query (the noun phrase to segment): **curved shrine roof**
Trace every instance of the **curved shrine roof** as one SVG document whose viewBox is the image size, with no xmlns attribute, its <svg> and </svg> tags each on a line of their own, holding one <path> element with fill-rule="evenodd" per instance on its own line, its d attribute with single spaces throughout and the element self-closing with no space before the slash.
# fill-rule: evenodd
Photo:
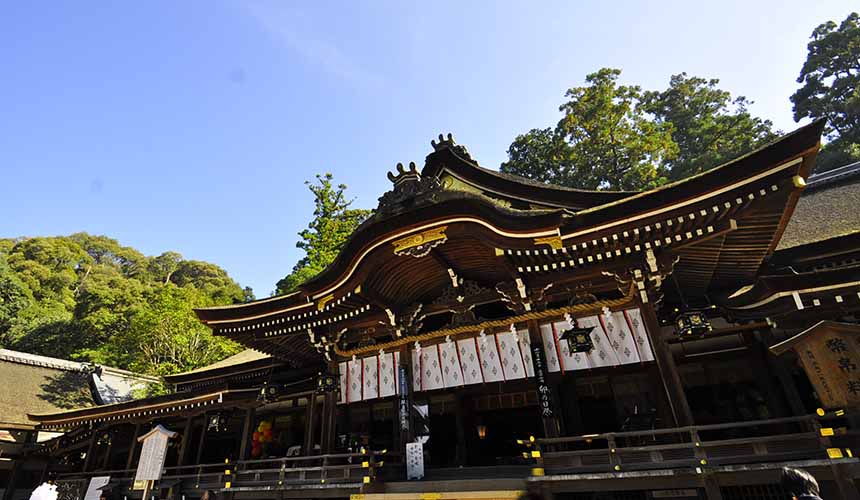
<svg viewBox="0 0 860 500">
<path fill-rule="evenodd" d="M 382 310 L 396 298 L 406 303 L 427 298 L 431 288 L 438 292 L 448 279 L 443 269 L 459 269 L 463 275 L 494 277 L 496 271 L 538 281 L 560 267 L 606 266 L 631 254 L 671 247 L 680 260 L 677 274 L 691 293 L 701 294 L 753 280 L 763 260 L 774 250 L 797 201 L 804 178 L 809 175 L 824 124 L 820 120 L 792 132 L 759 149 L 707 172 L 641 193 L 586 191 L 546 185 L 481 168 L 451 137 L 437 141 L 420 174 L 414 164 L 388 175 L 394 187 L 382 196 L 374 216 L 357 229 L 333 263 L 296 293 L 233 306 L 196 310 L 198 317 L 220 334 L 228 335 L 249 346 L 270 352 L 269 343 L 290 342 L 290 349 L 311 348 L 301 355 L 314 357 L 312 329 Z M 427 282 L 427 289 L 407 289 L 400 285 Z M 393 256 L 408 254 L 429 259 L 394 260 Z M 434 265 L 438 274 L 428 274 Z"/>
</svg>

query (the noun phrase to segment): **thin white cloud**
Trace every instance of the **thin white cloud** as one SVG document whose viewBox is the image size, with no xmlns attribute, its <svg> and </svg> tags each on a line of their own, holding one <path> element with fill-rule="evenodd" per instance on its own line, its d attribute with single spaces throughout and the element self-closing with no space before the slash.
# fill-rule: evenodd
<svg viewBox="0 0 860 500">
<path fill-rule="evenodd" d="M 379 75 L 362 67 L 349 58 L 343 51 L 330 41 L 320 38 L 312 20 L 292 3 L 263 1 L 257 2 L 244 1 L 239 4 L 254 19 L 274 38 L 287 47 L 332 75 L 360 86 L 376 88 L 382 86 L 383 78 Z"/>
</svg>

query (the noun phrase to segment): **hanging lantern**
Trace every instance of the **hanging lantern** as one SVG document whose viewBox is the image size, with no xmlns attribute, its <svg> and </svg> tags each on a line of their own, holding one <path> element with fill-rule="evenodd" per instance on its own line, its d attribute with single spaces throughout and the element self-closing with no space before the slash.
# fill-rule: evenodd
<svg viewBox="0 0 860 500">
<path fill-rule="evenodd" d="M 220 432 L 226 430 L 229 420 L 228 416 L 222 413 L 216 413 L 209 416 L 208 421 L 208 425 L 207 430 L 215 432 Z"/>
<path fill-rule="evenodd" d="M 278 395 L 279 390 L 276 385 L 272 385 L 265 383 L 261 388 L 258 396 L 258 400 L 262 402 L 270 402 L 276 400 Z"/>
<path fill-rule="evenodd" d="M 320 374 L 317 380 L 317 388 L 318 392 L 331 392 L 335 391 L 339 388 L 338 379 L 337 375 L 327 372 L 325 374 Z"/>
<path fill-rule="evenodd" d="M 684 311 L 677 315 L 675 321 L 675 332 L 678 337 L 685 338 L 689 338 L 702 337 L 712 331 L 712 327 L 706 315 L 701 311 Z"/>
<path fill-rule="evenodd" d="M 476 426 L 476 428 L 479 439 L 483 440 L 486 438 L 487 432 L 487 426 L 482 424 Z"/>
<path fill-rule="evenodd" d="M 573 328 L 563 331 L 560 340 L 566 340 L 569 348 L 569 353 L 587 353 L 594 349 L 594 344 L 590 336 L 591 331 L 596 327 L 588 327 L 582 328 L 576 326 L 575 320 L 571 321 Z"/>
<path fill-rule="evenodd" d="M 98 438 L 96 444 L 99 446 L 110 446 L 112 442 L 112 437 L 110 431 L 104 431 Z"/>
</svg>

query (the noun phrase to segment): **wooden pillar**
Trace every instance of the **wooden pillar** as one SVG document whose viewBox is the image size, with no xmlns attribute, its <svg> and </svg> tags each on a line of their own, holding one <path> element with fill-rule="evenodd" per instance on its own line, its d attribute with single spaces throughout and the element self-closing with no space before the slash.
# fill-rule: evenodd
<svg viewBox="0 0 860 500">
<path fill-rule="evenodd" d="M 178 454 L 177 461 L 177 465 L 180 466 L 186 465 L 189 445 L 193 434 L 193 416 L 188 416 L 185 422 L 184 431 L 182 436 L 182 440 Z"/>
<path fill-rule="evenodd" d="M 331 453 L 334 447 L 336 428 L 336 397 L 334 391 L 324 391 L 321 437 L 321 450 L 323 454 L 327 454 Z"/>
<path fill-rule="evenodd" d="M 845 464 L 838 464 L 834 463 L 830 465 L 832 474 L 842 500 L 860 500 L 860 493 L 858 493 L 858 489 L 852 477 L 851 469 Z"/>
<path fill-rule="evenodd" d="M 397 376 L 398 384 L 398 403 L 395 418 L 398 422 L 400 449 L 403 457 L 405 457 L 406 449 L 406 444 L 410 443 L 414 441 L 414 425 L 412 412 L 413 400 L 412 396 L 413 388 L 413 373 L 412 352 L 408 345 L 401 347 L 400 356 L 400 363 Z"/>
<path fill-rule="evenodd" d="M 323 454 L 328 454 L 332 452 L 334 447 L 336 435 L 336 420 L 337 406 L 336 387 L 325 387 L 324 393 L 322 423 L 321 432 L 321 450 Z M 333 361 L 328 363 L 326 375 L 336 376 L 338 371 L 338 364 Z"/>
<path fill-rule="evenodd" d="M 721 489 L 717 479 L 715 475 L 709 473 L 703 475 L 702 480 L 703 486 L 705 493 L 706 500 L 723 500 Z"/>
<path fill-rule="evenodd" d="M 255 413 L 255 408 L 248 408 L 246 411 L 241 434 L 241 440 L 238 457 L 238 460 L 247 460 L 250 449 L 250 444 L 254 426 L 253 428 Z"/>
<path fill-rule="evenodd" d="M 22 460 L 20 459 L 13 460 L 11 469 L 5 490 L 3 496 L 3 500 L 12 500 L 16 489 L 17 478 L 19 470 L 21 466 Z"/>
<path fill-rule="evenodd" d="M 139 436 L 141 424 L 136 422 L 134 429 L 130 446 L 127 458 L 125 469 L 127 470 L 132 468 L 135 453 L 137 445 L 138 444 L 137 439 Z"/>
<path fill-rule="evenodd" d="M 466 415 L 467 411 L 465 407 L 466 402 L 462 393 L 458 391 L 454 396 L 455 398 L 456 440 L 455 461 L 454 465 L 463 467 L 466 463 L 466 459 L 467 447 L 466 443 L 467 439 L 466 434 Z"/>
<path fill-rule="evenodd" d="M 308 397 L 308 402 L 306 410 L 305 436 L 303 449 L 306 456 L 312 455 L 314 451 L 315 438 L 314 433 L 315 435 L 316 405 L 316 393 L 314 390 Z"/>
<path fill-rule="evenodd" d="M 753 358 L 752 362 L 761 367 L 753 372 L 763 374 L 756 380 L 761 382 L 761 388 L 766 394 L 766 405 L 770 413 L 769 418 L 773 418 L 789 416 L 789 410 L 786 405 L 785 391 L 781 390 L 774 382 L 769 358 L 772 358 L 762 340 L 757 339 L 753 332 L 749 331 L 742 334 L 743 340 Z"/>
<path fill-rule="evenodd" d="M 777 356 L 769 352 L 768 348 L 776 343 L 772 330 L 762 330 L 761 337 L 769 369 L 776 375 L 790 409 L 792 416 L 801 416 L 807 413 L 806 409 L 801 398 L 794 380 L 790 373 L 786 358 L 781 356 Z"/>
<path fill-rule="evenodd" d="M 196 456 L 195 464 L 199 465 L 201 462 L 204 447 L 205 439 L 207 433 L 208 421 L 207 414 L 204 412 L 201 416 L 202 418 L 201 433 L 197 451 Z"/>
<path fill-rule="evenodd" d="M 529 335 L 538 394 L 538 400 L 543 426 L 544 436 L 548 438 L 560 436 L 560 429 L 557 404 L 553 398 L 553 391 L 548 378 L 548 371 L 546 367 L 546 357 L 544 351 L 542 338 L 537 320 L 531 320 L 527 323 Z"/>
<path fill-rule="evenodd" d="M 560 406 L 562 410 L 563 428 L 564 435 L 569 436 L 581 435 L 586 433 L 582 420 L 582 415 L 575 381 L 572 374 L 559 373 L 563 383 L 565 377 L 571 377 L 566 383 L 556 384 L 555 386 L 560 394 Z"/>
<path fill-rule="evenodd" d="M 693 424 L 693 418 L 674 359 L 669 346 L 661 334 L 659 322 L 652 305 L 639 303 L 642 319 L 654 351 L 654 356 L 661 380 L 674 421 L 675 426 L 688 426 Z"/>
<path fill-rule="evenodd" d="M 91 437 L 89 443 L 82 472 L 88 472 L 90 465 L 94 463 L 93 458 L 94 450 L 95 452 L 96 437 L 98 430 L 94 428 L 91 433 Z"/>
<path fill-rule="evenodd" d="M 102 462 L 102 470 L 109 470 L 109 466 L 110 458 L 113 446 L 114 439 L 118 438 L 118 435 L 112 435 L 116 433 L 111 433 L 110 439 L 106 449 L 104 458 Z"/>
</svg>

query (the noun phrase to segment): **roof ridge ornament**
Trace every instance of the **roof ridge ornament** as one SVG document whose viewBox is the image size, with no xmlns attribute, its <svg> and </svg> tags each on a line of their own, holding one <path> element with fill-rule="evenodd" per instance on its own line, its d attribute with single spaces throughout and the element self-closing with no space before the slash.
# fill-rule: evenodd
<svg viewBox="0 0 860 500">
<path fill-rule="evenodd" d="M 420 206 L 431 204 L 437 201 L 437 195 L 442 187 L 438 178 L 422 176 L 414 162 L 410 162 L 407 170 L 401 162 L 396 165 L 396 173 L 388 172 L 387 177 L 393 184 L 393 188 L 380 197 L 377 212 L 385 217 L 399 214 Z"/>
<path fill-rule="evenodd" d="M 420 181 L 421 177 L 417 170 L 416 164 L 413 162 L 409 162 L 409 171 L 405 170 L 402 163 L 397 163 L 396 168 L 397 173 L 396 175 L 389 171 L 387 174 L 388 179 L 393 183 L 395 187 L 404 182 L 414 180 Z"/>
<path fill-rule="evenodd" d="M 447 137 L 442 134 L 438 134 L 438 142 L 435 140 L 431 140 L 431 145 L 436 153 L 444 149 L 450 149 L 462 157 L 468 160 L 473 161 L 470 154 L 465 146 L 456 143 L 452 134 L 448 132 Z"/>
</svg>

